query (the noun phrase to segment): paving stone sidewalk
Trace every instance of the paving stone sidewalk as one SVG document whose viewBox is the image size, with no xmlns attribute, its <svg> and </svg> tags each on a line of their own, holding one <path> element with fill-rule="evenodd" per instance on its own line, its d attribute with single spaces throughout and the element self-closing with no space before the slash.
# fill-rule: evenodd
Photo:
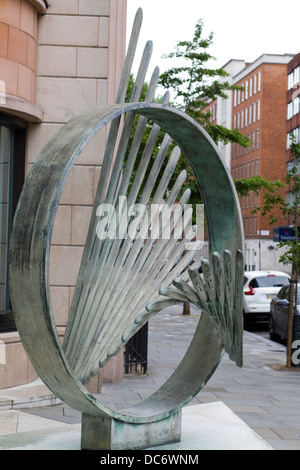
<svg viewBox="0 0 300 470">
<path fill-rule="evenodd" d="M 300 367 L 287 371 L 282 369 L 286 360 L 286 347 L 252 332 L 244 331 L 244 368 L 238 368 L 225 354 L 219 366 L 209 381 L 189 405 L 222 401 L 227 406 L 261 437 L 276 450 L 300 450 Z M 198 311 L 191 309 L 191 315 L 182 315 L 182 307 L 166 309 L 149 321 L 148 374 L 127 374 L 121 383 L 111 384 L 103 384 L 102 394 L 98 398 L 104 404 L 116 409 L 126 408 L 145 398 L 159 388 L 176 368 L 187 349 L 199 319 Z M 26 413 L 70 424 L 80 423 L 82 414 L 61 403 L 55 406 L 33 408 L 21 410 Z"/>
</svg>

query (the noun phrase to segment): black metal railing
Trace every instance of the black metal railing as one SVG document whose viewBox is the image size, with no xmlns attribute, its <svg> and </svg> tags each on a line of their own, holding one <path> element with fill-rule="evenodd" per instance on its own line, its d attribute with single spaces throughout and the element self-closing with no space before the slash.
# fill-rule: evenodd
<svg viewBox="0 0 300 470">
<path fill-rule="evenodd" d="M 147 372 L 148 350 L 148 322 L 127 342 L 125 349 L 125 374 L 141 371 L 145 374 Z"/>
</svg>

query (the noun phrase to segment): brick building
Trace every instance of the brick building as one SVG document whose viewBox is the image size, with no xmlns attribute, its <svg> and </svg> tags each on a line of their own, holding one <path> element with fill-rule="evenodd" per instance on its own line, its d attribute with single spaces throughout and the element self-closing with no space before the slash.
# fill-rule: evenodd
<svg viewBox="0 0 300 470">
<path fill-rule="evenodd" d="M 36 375 L 29 363 L 14 327 L 9 298 L 7 270 L 8 258 L 8 244 L 14 209 L 24 181 L 39 152 L 59 128 L 76 115 L 91 108 L 114 102 L 125 56 L 126 34 L 126 0 L 17 0 L 0 0 L 0 226 L 0 348 L 0 389 L 26 383 L 34 379 Z M 65 329 L 86 235 L 105 146 L 106 135 L 105 130 L 97 135 L 80 156 L 70 174 L 62 195 L 57 213 L 52 239 L 50 258 L 50 281 L 52 306 L 58 333 L 62 338 Z M 107 380 L 119 380 L 123 372 L 122 356 L 113 359 L 104 372 Z M 100 383 L 97 378 L 92 385 L 92 390 L 97 391 Z"/>
<path fill-rule="evenodd" d="M 287 103 L 286 144 L 286 161 L 288 170 L 292 164 L 290 148 L 290 136 L 293 135 L 297 143 L 300 141 L 300 52 L 287 64 L 288 83 L 287 96 Z M 293 195 L 289 191 L 288 186 L 286 189 L 286 201 L 293 202 Z M 293 224 L 293 220 L 289 220 L 289 224 Z"/>
<path fill-rule="evenodd" d="M 213 104 L 217 106 L 216 117 L 216 122 L 230 128 L 237 128 L 251 140 L 250 148 L 245 148 L 237 144 L 233 144 L 221 147 L 226 163 L 232 175 L 235 179 L 259 175 L 269 180 L 280 180 L 285 182 L 286 172 L 286 133 L 287 105 L 286 98 L 288 78 L 287 73 L 287 66 L 294 56 L 289 54 L 279 55 L 264 54 L 252 63 L 248 64 L 241 60 L 231 60 L 223 67 L 230 75 L 231 84 L 242 87 L 244 90 L 236 90 L 230 95 L 228 100 L 220 98 Z M 261 212 L 252 213 L 255 208 L 261 206 L 262 202 L 261 197 L 252 192 L 246 197 L 242 197 L 240 201 L 245 235 L 245 262 L 247 270 L 256 269 L 284 269 L 283 265 L 278 263 L 280 252 L 275 249 L 276 245 L 273 241 L 273 226 L 269 222 L 270 215 L 262 216 Z M 287 221 L 282 216 L 281 212 L 277 210 L 272 214 L 278 218 L 277 226 L 286 225 Z M 281 195 L 285 195 L 284 188 Z"/>
</svg>

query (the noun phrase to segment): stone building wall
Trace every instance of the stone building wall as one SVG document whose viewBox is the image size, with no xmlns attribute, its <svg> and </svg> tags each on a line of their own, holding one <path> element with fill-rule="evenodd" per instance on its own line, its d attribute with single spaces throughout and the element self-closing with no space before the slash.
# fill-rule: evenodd
<svg viewBox="0 0 300 470">
<path fill-rule="evenodd" d="M 125 55 L 126 14 L 127 0 L 53 0 L 46 2 L 35 0 L 10 0 L 8 9 L 6 0 L 0 0 L 0 79 L 5 85 L 4 95 L 5 103 L 0 102 L 0 111 L 13 112 L 27 120 L 26 177 L 41 150 L 56 131 L 73 117 L 91 108 L 114 102 Z M 103 130 L 96 136 L 79 157 L 67 180 L 57 212 L 52 238 L 50 257 L 50 278 L 53 312 L 59 334 L 63 336 L 73 295 L 96 188 L 101 169 L 107 131 Z M 107 365 L 100 379 L 106 380 L 120 380 L 123 372 L 122 353 Z M 0 389 L 32 380 L 32 373 L 21 379 L 1 379 L 0 371 Z M 15 110 L 11 109 L 10 101 L 18 103 Z M 16 333 L 12 333 L 16 345 Z M 95 392 L 99 388 L 95 381 Z M 9 377 L 7 371 L 2 376 Z"/>
</svg>

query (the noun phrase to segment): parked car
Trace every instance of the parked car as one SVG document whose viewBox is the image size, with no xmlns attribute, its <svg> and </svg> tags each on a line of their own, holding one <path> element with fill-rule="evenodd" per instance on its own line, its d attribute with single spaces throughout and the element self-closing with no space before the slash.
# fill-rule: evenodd
<svg viewBox="0 0 300 470">
<path fill-rule="evenodd" d="M 263 322 L 268 322 L 270 314 L 270 304 L 272 299 L 278 292 L 282 286 L 290 284 L 289 283 L 290 276 L 284 272 L 276 271 L 250 271 L 244 273 L 243 311 L 244 319 L 244 325 L 246 328 L 251 326 L 252 323 Z"/>
<path fill-rule="evenodd" d="M 288 324 L 289 302 L 290 289 L 290 285 L 284 285 L 279 291 L 276 296 L 272 299 L 271 304 L 269 323 L 269 333 L 270 339 L 275 340 L 287 340 Z M 297 284 L 297 311 L 300 316 L 300 284 Z"/>
</svg>

